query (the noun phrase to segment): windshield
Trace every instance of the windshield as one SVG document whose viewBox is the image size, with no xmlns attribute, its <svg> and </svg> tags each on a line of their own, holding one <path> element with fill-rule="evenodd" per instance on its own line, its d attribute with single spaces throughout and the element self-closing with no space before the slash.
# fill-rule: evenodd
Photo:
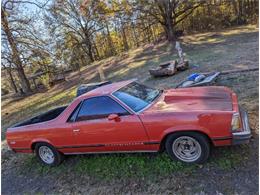
<svg viewBox="0 0 260 195">
<path fill-rule="evenodd" d="M 147 106 L 152 102 L 158 97 L 159 97 L 162 91 L 163 90 L 154 89 L 138 83 L 137 82 L 133 82 L 113 93 L 114 96 L 116 97 L 136 112 L 140 111 L 141 110 Z"/>
</svg>

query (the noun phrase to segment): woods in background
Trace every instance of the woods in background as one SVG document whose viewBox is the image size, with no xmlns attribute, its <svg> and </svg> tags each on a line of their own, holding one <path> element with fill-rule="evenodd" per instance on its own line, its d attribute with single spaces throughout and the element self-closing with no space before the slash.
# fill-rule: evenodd
<svg viewBox="0 0 260 195">
<path fill-rule="evenodd" d="M 165 40 L 172 44 L 179 35 L 197 32 L 210 31 L 235 26 L 258 22 L 258 0 L 141 0 L 48 0 L 44 1 L 12 0 L 4 0 L 1 2 L 2 38 L 2 78 L 6 78 L 2 83 L 2 88 L 6 91 L 29 93 L 36 87 L 35 78 L 39 78 L 44 85 L 48 85 L 58 72 L 62 72 L 70 70 L 74 71 L 78 70 L 82 67 L 90 65 L 92 62 L 114 56 L 133 48 L 139 47 L 145 44 L 154 43 Z"/>
</svg>

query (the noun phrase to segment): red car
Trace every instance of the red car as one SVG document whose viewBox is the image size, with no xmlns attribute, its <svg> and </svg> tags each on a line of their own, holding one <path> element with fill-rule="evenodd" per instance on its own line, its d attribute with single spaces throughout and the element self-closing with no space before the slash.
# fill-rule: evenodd
<svg viewBox="0 0 260 195">
<path fill-rule="evenodd" d="M 54 166 L 61 163 L 64 155 L 72 154 L 93 153 L 134 152 L 157 152 L 165 149 L 171 158 L 179 160 L 187 163 L 200 163 L 204 162 L 208 159 L 211 146 L 221 146 L 248 143 L 251 135 L 246 112 L 239 108 L 236 94 L 226 87 L 203 87 L 163 90 L 154 89 L 138 83 L 134 80 L 129 80 L 102 86 L 78 97 L 68 106 L 60 107 L 9 128 L 7 129 L 6 137 L 9 147 L 16 152 L 30 153 L 35 152 L 40 161 L 48 165 Z"/>
</svg>

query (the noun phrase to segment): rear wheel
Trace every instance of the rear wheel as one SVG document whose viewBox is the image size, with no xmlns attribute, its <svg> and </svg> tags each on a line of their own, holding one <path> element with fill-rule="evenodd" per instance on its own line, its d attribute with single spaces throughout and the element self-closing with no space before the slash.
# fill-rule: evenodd
<svg viewBox="0 0 260 195">
<path fill-rule="evenodd" d="M 38 160 L 42 163 L 46 165 L 52 166 L 56 166 L 58 165 L 63 161 L 64 155 L 62 154 L 58 151 L 51 145 L 47 143 L 37 143 L 35 147 L 36 157 L 37 155 Z"/>
<path fill-rule="evenodd" d="M 201 163 L 205 162 L 208 158 L 210 153 L 210 147 L 208 139 L 203 135 L 199 133 L 191 132 L 187 132 L 181 133 L 183 132 L 179 132 L 169 136 L 166 141 L 166 148 L 167 152 L 170 156 L 172 159 L 181 161 L 187 163 Z"/>
</svg>

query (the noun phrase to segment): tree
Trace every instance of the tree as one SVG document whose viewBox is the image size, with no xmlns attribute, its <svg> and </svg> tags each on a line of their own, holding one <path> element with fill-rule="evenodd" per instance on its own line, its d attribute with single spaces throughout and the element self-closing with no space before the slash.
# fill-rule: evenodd
<svg viewBox="0 0 260 195">
<path fill-rule="evenodd" d="M 7 7 L 5 6 L 8 4 L 2 2 L 1 7 L 1 11 L 2 29 L 6 36 L 12 52 L 12 56 L 14 61 L 14 63 L 16 66 L 16 71 L 17 69 L 19 80 L 20 78 L 21 85 L 23 89 L 26 93 L 31 91 L 30 83 L 29 82 L 25 74 L 22 62 L 20 57 L 20 53 L 19 53 L 17 44 L 14 38 L 11 30 L 9 26 L 8 16 L 8 12 L 6 11 Z"/>
<path fill-rule="evenodd" d="M 178 24 L 190 15 L 197 8 L 205 3 L 207 1 L 179 0 L 153 0 L 149 1 L 143 0 L 139 0 L 141 1 L 136 1 L 134 4 L 136 10 L 143 13 L 147 13 L 154 18 L 154 20 L 161 24 L 165 32 L 165 35 L 168 41 L 171 42 L 175 40 L 175 28 L 177 24 Z"/>
<path fill-rule="evenodd" d="M 37 35 L 36 31 L 34 28 L 35 16 L 25 13 L 22 5 L 26 5 L 35 6 L 41 9 L 46 5 L 46 1 L 44 4 L 38 4 L 37 1 L 21 0 L 4 0 L 1 4 L 2 34 L 2 42 L 3 44 L 2 51 L 10 53 L 9 60 L 11 60 L 10 64 L 14 65 L 23 91 L 26 93 L 32 92 L 31 88 L 30 83 L 26 75 L 26 69 L 30 63 L 31 58 L 34 54 L 35 48 L 42 49 L 41 46 L 42 45 L 41 35 Z M 7 67 L 6 65 L 2 63 L 2 67 Z M 14 70 L 6 68 L 8 70 Z"/>
<path fill-rule="evenodd" d="M 99 31 L 103 28 L 100 24 L 100 20 L 99 16 L 96 11 L 98 10 L 98 2 L 94 1 L 90 1 L 88 5 L 83 8 L 81 6 L 80 1 L 74 0 L 64 0 L 66 1 L 59 2 L 53 1 L 46 15 L 46 23 L 51 29 L 52 27 L 52 32 L 55 32 L 57 36 L 66 37 L 66 34 L 74 34 L 77 39 L 77 44 L 83 48 L 89 58 L 90 62 L 93 62 L 95 59 L 95 49 L 94 47 L 95 33 Z"/>
<path fill-rule="evenodd" d="M 129 50 L 129 44 L 127 38 L 126 31 L 128 24 L 130 24 L 132 14 L 131 11 L 131 7 L 130 3 L 126 0 L 122 0 L 120 1 L 112 1 L 112 9 L 114 13 L 114 15 L 113 19 L 115 24 L 119 27 L 122 38 L 124 48 L 124 52 L 125 51 Z"/>
<path fill-rule="evenodd" d="M 93 61 L 107 58 L 136 47 L 149 43 L 156 43 L 166 38 L 170 43 L 174 43 L 179 30 L 185 30 L 185 33 L 196 32 L 219 29 L 242 24 L 255 23 L 258 17 L 258 0 L 236 0 L 232 1 L 226 0 L 153 0 L 82 0 L 36 0 L 3 0 L 1 4 L 2 34 L 2 69 L 5 76 L 9 75 L 10 84 L 15 92 L 21 86 L 26 93 L 31 90 L 27 77 L 39 69 L 46 71 L 49 77 L 53 76 L 52 72 L 60 69 L 61 67 L 80 71 L 80 67 L 84 66 L 93 62 Z M 34 15 L 30 10 L 32 6 L 37 7 L 37 15 Z M 28 5 L 30 9 L 26 12 Z"/>
<path fill-rule="evenodd" d="M 15 81 L 13 74 L 11 62 L 8 57 L 7 59 L 6 57 L 6 61 L 9 63 L 6 63 L 2 61 L 2 64 L 1 64 L 3 68 L 4 72 L 5 70 L 8 76 L 8 79 L 12 88 L 16 94 L 17 92 L 18 94 L 18 89 L 16 84 Z"/>
</svg>

